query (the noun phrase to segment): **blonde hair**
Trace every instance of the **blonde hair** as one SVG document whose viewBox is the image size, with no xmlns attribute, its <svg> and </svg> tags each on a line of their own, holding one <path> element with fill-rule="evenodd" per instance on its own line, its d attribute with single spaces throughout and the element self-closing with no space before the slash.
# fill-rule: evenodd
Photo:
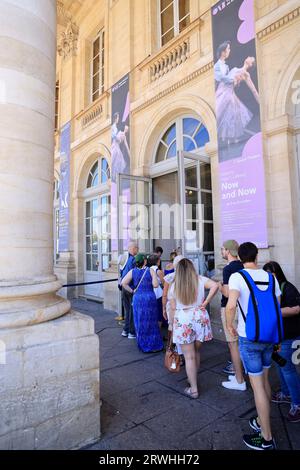
<svg viewBox="0 0 300 470">
<path fill-rule="evenodd" d="M 198 281 L 199 279 L 194 266 L 192 262 L 188 259 L 184 258 L 178 264 L 176 270 L 176 274 L 174 284 L 175 294 L 176 298 L 181 304 L 186 305 L 191 305 L 195 303 L 197 299 L 198 293 Z"/>
</svg>

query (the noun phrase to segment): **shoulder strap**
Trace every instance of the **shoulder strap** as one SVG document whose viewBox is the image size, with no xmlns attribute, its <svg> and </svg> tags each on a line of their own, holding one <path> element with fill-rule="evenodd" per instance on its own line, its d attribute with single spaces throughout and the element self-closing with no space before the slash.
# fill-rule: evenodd
<svg viewBox="0 0 300 470">
<path fill-rule="evenodd" d="M 128 262 L 129 258 L 130 257 L 128 251 L 127 253 L 120 256 L 119 259 L 119 263 L 120 269 L 122 272 L 125 268 Z"/>
<path fill-rule="evenodd" d="M 256 323 L 255 328 L 255 341 L 257 342 L 259 338 L 259 331 L 260 327 L 259 322 L 259 316 L 258 309 L 253 289 L 250 281 L 244 271 L 245 270 L 242 270 L 238 272 L 243 278 L 247 285 L 250 292 L 250 295 L 252 302 L 253 305 Z M 243 315 L 244 321 L 245 319 L 245 315 Z"/>
<path fill-rule="evenodd" d="M 144 272 L 136 288 L 135 290 L 134 288 L 134 293 L 136 293 L 141 284 L 142 281 L 145 275 L 149 268 L 147 267 Z"/>
<path fill-rule="evenodd" d="M 246 322 L 246 317 L 239 301 L 239 299 L 237 302 L 243 318 L 244 322 Z"/>
<path fill-rule="evenodd" d="M 281 313 L 278 301 L 276 297 L 275 288 L 275 279 L 274 279 L 272 274 L 269 273 L 270 284 L 272 281 L 272 293 L 275 307 L 276 311 L 277 325 L 279 339 L 279 343 L 281 343 L 283 338 L 282 337 L 281 318 Z"/>
</svg>

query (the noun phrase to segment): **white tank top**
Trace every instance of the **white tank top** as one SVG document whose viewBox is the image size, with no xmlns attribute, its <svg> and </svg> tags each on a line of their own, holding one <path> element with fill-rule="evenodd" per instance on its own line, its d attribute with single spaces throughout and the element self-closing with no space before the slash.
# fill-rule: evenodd
<svg viewBox="0 0 300 470">
<path fill-rule="evenodd" d="M 185 305 L 181 303 L 176 299 L 175 294 L 175 286 L 174 282 L 171 286 L 170 291 L 170 298 L 171 298 L 175 299 L 176 303 L 176 309 L 180 310 L 181 309 L 195 308 L 203 303 L 205 296 L 205 285 L 209 279 L 205 277 L 201 276 L 201 278 L 199 275 L 198 288 L 198 293 L 197 298 L 195 303 L 189 305 Z"/>
</svg>

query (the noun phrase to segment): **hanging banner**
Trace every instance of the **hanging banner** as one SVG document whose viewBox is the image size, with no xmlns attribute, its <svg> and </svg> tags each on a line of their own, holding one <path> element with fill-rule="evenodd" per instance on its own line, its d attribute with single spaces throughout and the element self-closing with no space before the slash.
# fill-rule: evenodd
<svg viewBox="0 0 300 470">
<path fill-rule="evenodd" d="M 71 123 L 69 122 L 61 129 L 60 144 L 60 173 L 59 218 L 59 252 L 69 251 L 69 217 L 70 183 L 70 153 L 71 131 Z"/>
<path fill-rule="evenodd" d="M 261 248 L 268 247 L 264 164 L 260 115 L 260 100 L 258 86 L 255 35 L 254 0 L 221 0 L 211 8 L 212 19 L 216 105 L 221 202 L 222 226 L 222 240 L 235 239 L 239 242 L 251 241 Z"/>
<path fill-rule="evenodd" d="M 112 87 L 112 95 L 111 150 L 111 198 L 112 220 L 112 251 L 116 252 L 119 248 L 117 243 L 119 236 L 117 228 L 117 174 L 130 174 L 130 106 L 129 83 L 129 74 L 127 74 Z M 120 196 L 128 199 L 127 203 L 129 203 L 130 189 L 126 187 L 122 187 Z"/>
</svg>

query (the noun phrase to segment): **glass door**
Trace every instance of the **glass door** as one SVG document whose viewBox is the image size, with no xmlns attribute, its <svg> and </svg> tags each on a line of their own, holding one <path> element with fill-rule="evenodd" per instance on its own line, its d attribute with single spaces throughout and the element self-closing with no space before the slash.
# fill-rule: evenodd
<svg viewBox="0 0 300 470">
<path fill-rule="evenodd" d="M 214 268 L 213 212 L 212 203 L 212 193 L 211 178 L 210 161 L 208 157 L 182 151 L 177 152 L 178 164 L 178 175 L 181 215 L 180 221 L 181 243 L 183 255 L 193 260 L 196 268 L 200 274 L 209 276 L 213 274 Z"/>
<path fill-rule="evenodd" d="M 85 202 L 85 277 L 85 282 L 95 282 L 102 279 L 102 273 L 110 268 L 111 264 L 111 247 L 110 224 L 110 196 L 106 194 L 92 199 Z M 103 289 L 101 284 L 90 284 L 85 286 L 85 295 L 90 297 L 103 298 Z"/>
<path fill-rule="evenodd" d="M 149 253 L 152 248 L 152 230 L 151 226 L 152 214 L 152 182 L 149 178 L 119 174 L 117 183 L 118 185 L 118 201 L 117 205 L 118 223 L 118 255 L 122 254 L 127 250 L 128 242 L 131 240 L 138 242 L 140 252 Z"/>
<path fill-rule="evenodd" d="M 118 257 L 126 251 L 130 240 L 138 242 L 140 252 L 150 253 L 152 245 L 152 223 L 152 181 L 148 178 L 134 176 L 122 174 L 117 174 L 117 215 L 118 253 Z M 119 290 L 118 303 L 118 314 L 122 314 L 121 292 Z"/>
</svg>

